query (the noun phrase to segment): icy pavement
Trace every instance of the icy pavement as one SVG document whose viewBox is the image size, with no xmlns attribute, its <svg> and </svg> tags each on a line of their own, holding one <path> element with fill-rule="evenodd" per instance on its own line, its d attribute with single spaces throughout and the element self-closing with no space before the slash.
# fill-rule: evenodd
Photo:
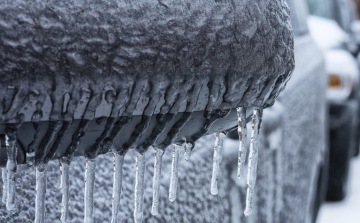
<svg viewBox="0 0 360 223">
<path fill-rule="evenodd" d="M 348 195 L 346 199 L 342 202 L 334 203 L 325 203 L 322 207 L 319 214 L 318 223 L 337 223 L 341 222 L 348 223 L 359 223 L 360 221 L 360 162 L 360 158 L 358 157 L 352 160 L 349 178 L 349 182 Z"/>
</svg>

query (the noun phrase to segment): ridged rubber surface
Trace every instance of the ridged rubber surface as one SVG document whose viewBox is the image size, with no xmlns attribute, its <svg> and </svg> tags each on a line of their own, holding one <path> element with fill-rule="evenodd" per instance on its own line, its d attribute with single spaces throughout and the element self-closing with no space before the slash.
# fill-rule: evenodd
<svg viewBox="0 0 360 223">
<path fill-rule="evenodd" d="M 172 113 L 235 108 L 241 106 L 254 106 L 265 107 L 273 104 L 276 97 L 284 87 L 294 67 L 293 42 L 291 26 L 289 20 L 289 9 L 283 0 L 264 1 L 260 0 L 221 1 L 207 0 L 161 1 L 147 0 L 131 1 L 99 0 L 79 1 L 75 0 L 45 1 L 6 0 L 0 2 L 0 100 L 3 122 L 18 122 L 21 114 L 22 121 L 73 119 L 145 115 Z"/>
</svg>

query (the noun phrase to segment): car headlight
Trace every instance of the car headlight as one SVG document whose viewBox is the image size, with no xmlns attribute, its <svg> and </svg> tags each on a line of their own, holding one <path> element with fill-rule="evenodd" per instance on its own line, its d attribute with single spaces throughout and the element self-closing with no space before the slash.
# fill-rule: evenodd
<svg viewBox="0 0 360 223">
<path fill-rule="evenodd" d="M 353 87 L 353 80 L 351 76 L 342 74 L 343 75 L 337 74 L 328 74 L 327 98 L 331 101 L 335 101 L 340 102 L 345 100 L 348 99 L 352 91 Z"/>
</svg>

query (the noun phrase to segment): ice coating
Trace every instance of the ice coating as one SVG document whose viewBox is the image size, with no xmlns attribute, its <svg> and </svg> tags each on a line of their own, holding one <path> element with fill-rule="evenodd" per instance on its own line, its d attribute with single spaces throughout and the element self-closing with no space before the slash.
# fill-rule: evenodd
<svg viewBox="0 0 360 223">
<path fill-rule="evenodd" d="M 153 185 L 153 196 L 151 214 L 153 215 L 157 215 L 158 213 L 160 185 L 161 170 L 162 164 L 162 157 L 164 153 L 164 150 L 160 149 L 159 149 L 155 147 L 154 150 L 155 150 L 154 159 L 154 166 Z"/>
<path fill-rule="evenodd" d="M 257 173 L 258 151 L 258 140 L 260 127 L 262 116 L 262 110 L 260 109 L 254 109 L 252 120 L 252 129 L 250 147 L 247 178 L 247 186 L 246 205 L 245 210 L 244 212 L 245 216 L 249 216 L 252 212 L 253 205 L 254 199 L 254 191 L 256 180 Z"/>
<path fill-rule="evenodd" d="M 84 223 L 93 223 L 94 201 L 93 192 L 94 194 L 95 174 L 96 160 L 94 159 L 86 159 L 85 181 L 84 202 Z"/>
<path fill-rule="evenodd" d="M 213 160 L 213 165 L 211 183 L 211 189 L 210 191 L 212 195 L 217 195 L 218 193 L 218 178 L 220 166 L 219 166 L 221 161 L 222 161 L 223 141 L 225 137 L 225 134 L 223 133 L 215 133 L 215 142 Z"/>
<path fill-rule="evenodd" d="M 237 108 L 238 122 L 238 128 L 239 142 L 238 161 L 238 170 L 237 177 L 240 179 L 244 174 L 244 166 L 246 158 L 247 150 L 247 140 L 246 113 L 246 108 Z"/>
<path fill-rule="evenodd" d="M 172 202 L 174 202 L 176 198 L 178 181 L 178 167 L 180 151 L 182 147 L 183 146 L 179 145 L 173 144 L 172 162 L 171 169 L 170 185 L 169 190 L 169 200 Z"/>
<path fill-rule="evenodd" d="M 113 152 L 113 164 L 114 168 L 113 183 L 112 202 L 112 212 L 111 223 L 116 223 L 117 221 L 117 216 L 120 206 L 120 201 L 122 188 L 123 168 L 124 160 L 124 156 L 119 154 L 115 152 Z"/>
<path fill-rule="evenodd" d="M 194 143 L 185 143 L 184 146 L 185 150 L 184 155 L 184 159 L 187 161 L 189 161 L 191 156 L 192 149 L 194 148 Z"/>
<path fill-rule="evenodd" d="M 46 189 L 46 174 L 47 168 L 46 164 L 41 164 L 36 167 L 36 193 L 35 212 L 35 223 L 44 223 L 45 221 L 45 209 Z"/>
<path fill-rule="evenodd" d="M 6 168 L 2 168 L 2 181 L 3 185 L 2 192 L 2 201 L 5 205 L 6 204 L 7 190 L 7 172 Z"/>
<path fill-rule="evenodd" d="M 5 140 L 8 158 L 6 166 L 7 172 L 7 181 L 6 179 L 7 185 L 6 206 L 7 210 L 11 211 L 15 211 L 17 209 L 16 204 L 16 181 L 17 159 L 17 147 L 16 143 L 17 135 L 16 128 L 9 127 L 7 130 L 7 134 L 5 136 Z"/>
<path fill-rule="evenodd" d="M 68 222 L 69 210 L 68 211 L 69 205 L 69 164 L 65 162 L 60 162 L 62 161 L 59 162 L 60 166 L 60 189 L 62 194 L 61 205 L 61 217 L 60 219 L 62 223 L 64 223 Z"/>
<path fill-rule="evenodd" d="M 93 0 L 86 2 L 71 0 L 58 1 L 49 0 L 46 5 L 39 1 L 14 0 L 0 2 L 0 59 L 0 76 L 2 80 L 0 89 L 6 89 L 10 86 L 9 92 L 0 95 L 0 101 L 5 100 L 4 113 L 4 120 L 10 120 L 16 116 L 24 100 L 13 100 L 13 98 L 22 97 L 35 87 L 39 93 L 38 104 L 53 108 L 45 117 L 59 119 L 63 113 L 72 113 L 80 96 L 79 88 L 86 87 L 94 91 L 90 104 L 85 110 L 94 112 L 99 105 L 103 106 L 103 90 L 106 85 L 111 85 L 113 89 L 120 89 L 120 94 L 125 104 L 129 101 L 137 101 L 142 92 L 152 91 L 153 100 L 146 96 L 151 109 L 157 114 L 163 111 L 178 111 L 183 101 L 190 101 L 192 111 L 232 108 L 243 106 L 269 106 L 274 102 L 278 94 L 284 87 L 294 66 L 293 41 L 288 9 L 283 0 L 265 1 L 252 1 L 240 0 L 233 3 L 226 1 L 214 1 L 188 0 L 161 4 L 157 1 L 140 0 L 135 4 L 125 1 L 110 0 L 105 2 Z M 154 109 L 155 103 L 161 96 L 167 108 Z M 144 114 L 144 106 L 135 107 L 131 110 L 136 114 Z M 122 106 L 119 98 L 115 99 L 114 107 L 116 111 Z M 193 95 L 181 89 L 190 89 L 194 86 L 197 91 Z M 138 85 L 138 80 L 149 83 L 145 87 Z M 119 112 L 104 112 L 116 118 Z M 94 15 L 99 15 L 103 19 L 95 19 Z M 85 12 L 79 14 L 79 9 Z M 48 83 L 54 83 L 55 87 Z"/>
<path fill-rule="evenodd" d="M 143 220 L 143 213 L 144 193 L 145 186 L 144 184 L 145 168 L 146 160 L 145 153 L 143 154 L 136 152 L 136 169 L 135 182 L 135 186 L 134 211 L 134 222 L 137 223 L 141 223 Z"/>
</svg>

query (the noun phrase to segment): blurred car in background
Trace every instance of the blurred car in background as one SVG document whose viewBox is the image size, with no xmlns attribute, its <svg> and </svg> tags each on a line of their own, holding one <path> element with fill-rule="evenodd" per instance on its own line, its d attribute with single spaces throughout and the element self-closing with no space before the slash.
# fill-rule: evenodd
<svg viewBox="0 0 360 223">
<path fill-rule="evenodd" d="M 291 19 L 295 38 L 295 59 L 296 65 L 292 77 L 289 81 L 285 90 L 279 97 L 273 107 L 264 110 L 263 120 L 259 148 L 258 176 L 256 186 L 257 207 L 254 215 L 257 216 L 257 220 L 242 219 L 242 222 L 290 222 L 294 223 L 315 222 L 321 204 L 325 197 L 328 168 L 326 138 L 327 132 L 326 128 L 327 116 L 326 91 L 326 77 L 323 53 L 318 47 L 310 35 L 307 22 L 308 10 L 305 0 L 287 0 L 291 13 Z M 232 148 L 228 138 L 224 147 L 232 151 L 236 151 L 236 140 Z M 234 139 L 238 138 L 237 131 L 229 132 L 228 137 Z"/>
<path fill-rule="evenodd" d="M 322 49 L 324 53 L 328 83 L 326 95 L 329 106 L 329 144 L 330 148 L 329 165 L 329 173 L 327 195 L 327 199 L 333 201 L 338 201 L 343 199 L 346 194 L 347 182 L 350 160 L 352 156 L 359 154 L 359 117 L 360 111 L 359 106 L 360 102 L 359 73 L 359 66 L 354 56 L 358 53 L 358 46 L 351 28 L 352 23 L 356 17 L 355 7 L 350 0 L 308 0 L 310 14 L 313 14 L 308 19 L 309 28 L 310 32 L 318 46 Z"/>
</svg>

